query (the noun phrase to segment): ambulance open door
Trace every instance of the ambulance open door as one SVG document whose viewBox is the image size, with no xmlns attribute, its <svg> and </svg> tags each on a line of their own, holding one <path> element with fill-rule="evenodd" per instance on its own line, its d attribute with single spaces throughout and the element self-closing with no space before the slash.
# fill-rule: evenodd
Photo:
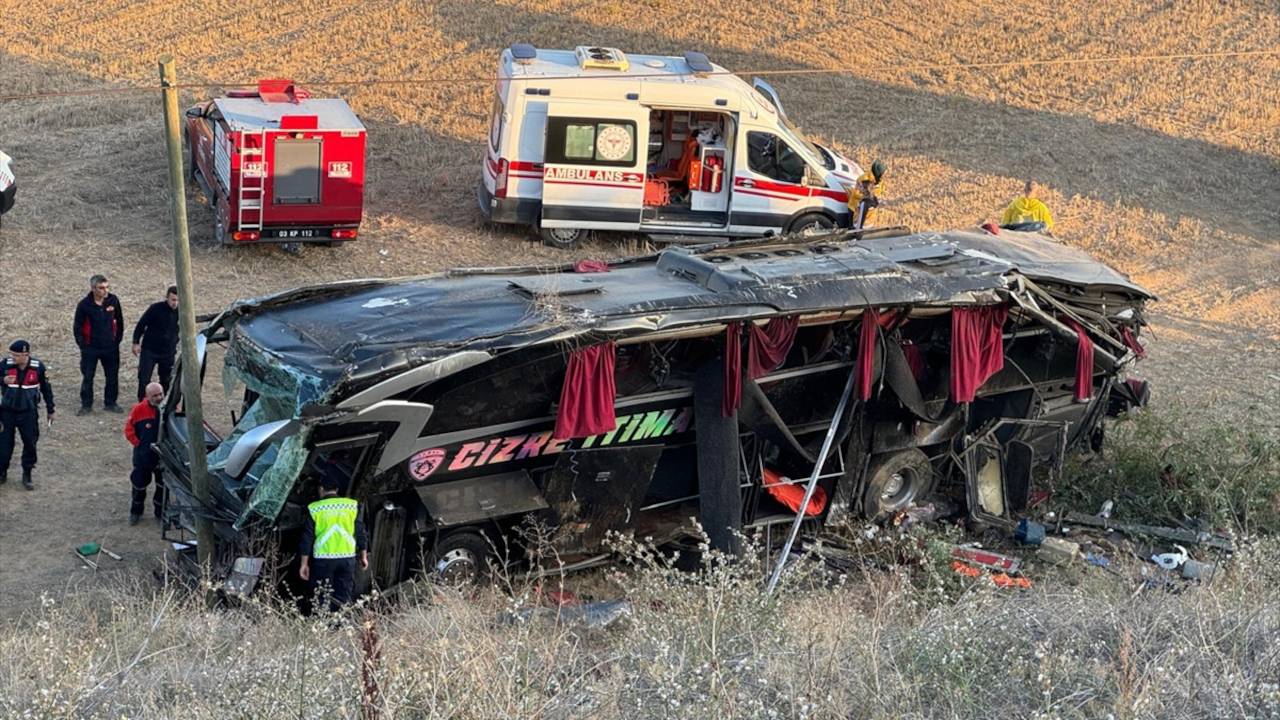
<svg viewBox="0 0 1280 720">
<path fill-rule="evenodd" d="M 644 197 L 649 111 L 638 104 L 604 109 L 597 104 L 548 103 L 541 222 L 543 227 L 626 230 L 639 228 Z"/>
</svg>

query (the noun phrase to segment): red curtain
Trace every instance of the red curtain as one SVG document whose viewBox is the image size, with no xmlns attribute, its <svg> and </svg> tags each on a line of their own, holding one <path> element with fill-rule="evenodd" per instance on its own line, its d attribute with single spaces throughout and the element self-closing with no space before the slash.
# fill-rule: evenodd
<svg viewBox="0 0 1280 720">
<path fill-rule="evenodd" d="M 765 375 L 778 367 L 784 361 L 792 346 L 798 325 L 798 317 L 793 316 L 773 318 L 763 327 L 750 322 L 750 332 L 748 348 L 747 378 L 753 380 Z"/>
<path fill-rule="evenodd" d="M 732 417 L 741 404 L 741 338 L 742 324 L 737 322 L 727 324 L 725 338 L 724 379 L 722 417 Z"/>
<path fill-rule="evenodd" d="M 921 350 L 920 346 L 905 340 L 901 345 L 908 366 L 914 378 L 918 380 L 924 377 L 926 370 L 925 360 Z"/>
<path fill-rule="evenodd" d="M 580 438 L 607 432 L 616 428 L 614 401 L 616 392 L 614 372 L 616 349 L 615 342 L 608 342 L 572 352 L 570 356 L 561 393 L 553 439 Z"/>
<path fill-rule="evenodd" d="M 969 402 L 973 400 L 977 389 L 990 377 L 1003 368 L 1003 342 L 1002 333 L 1007 314 L 1007 306 L 985 306 L 953 309 L 950 370 L 952 399 L 958 402 Z"/>
<path fill-rule="evenodd" d="M 1145 349 L 1139 342 L 1130 328 L 1126 325 L 1119 325 L 1119 332 L 1120 340 L 1140 358 L 1144 359 L 1148 357 Z"/>
<path fill-rule="evenodd" d="M 1083 327 L 1072 318 L 1063 318 L 1063 322 L 1077 333 L 1078 338 L 1076 375 L 1074 393 L 1077 400 L 1086 401 L 1092 398 L 1093 390 L 1093 373 L 1094 345 Z"/>
<path fill-rule="evenodd" d="M 856 384 L 859 399 L 866 402 L 871 396 L 873 383 L 874 361 L 874 351 L 879 328 L 879 320 L 878 311 L 873 308 L 867 308 L 863 313 L 861 321 Z"/>
</svg>

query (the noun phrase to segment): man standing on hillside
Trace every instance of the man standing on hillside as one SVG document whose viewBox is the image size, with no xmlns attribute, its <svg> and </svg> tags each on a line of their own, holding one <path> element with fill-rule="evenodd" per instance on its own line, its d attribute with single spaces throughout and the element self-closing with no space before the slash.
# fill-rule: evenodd
<svg viewBox="0 0 1280 720">
<path fill-rule="evenodd" d="M 1017 231 L 1050 233 L 1053 229 L 1054 223 L 1049 208 L 1038 198 L 1044 188 L 1034 180 L 1028 180 L 1025 186 L 1023 196 L 1012 201 L 1006 209 L 1000 223 L 1000 227 Z"/>
<path fill-rule="evenodd" d="M 159 416 L 158 407 L 163 401 L 166 392 L 159 383 L 152 382 L 145 386 L 145 398 L 133 407 L 124 428 L 125 437 L 133 446 L 131 482 L 132 492 L 129 522 L 131 526 L 137 524 L 143 511 L 147 488 L 155 480 L 153 499 L 154 514 L 157 519 L 161 518 L 165 489 L 157 455 L 152 445 L 158 438 Z"/>
<path fill-rule="evenodd" d="M 0 484 L 7 482 L 7 473 L 14 447 L 15 432 L 22 438 L 23 446 L 21 461 L 23 486 L 28 490 L 34 489 L 31 473 L 37 461 L 37 446 L 39 431 L 37 406 L 42 396 L 45 404 L 47 421 L 51 426 L 55 416 L 53 394 L 47 378 L 47 367 L 40 361 L 30 356 L 30 344 L 24 340 L 17 340 L 9 346 L 11 356 L 0 362 Z"/>
<path fill-rule="evenodd" d="M 91 292 L 77 304 L 72 327 L 73 335 L 80 350 L 82 382 L 80 392 L 81 407 L 76 411 L 78 416 L 88 414 L 92 410 L 94 390 L 94 377 L 98 364 L 102 365 L 105 380 L 103 393 L 104 409 L 110 412 L 122 413 L 122 409 L 116 404 L 118 393 L 119 346 L 123 338 L 125 325 L 120 303 L 117 297 L 109 292 L 110 286 L 106 277 L 99 274 L 92 277 L 90 282 Z"/>
<path fill-rule="evenodd" d="M 338 479 L 327 474 L 320 479 L 320 500 L 308 505 L 308 516 L 304 522 L 299 551 L 301 556 L 300 577 L 311 582 L 317 610 L 326 596 L 330 611 L 335 611 L 352 600 L 354 593 L 354 577 L 358 555 L 359 569 L 368 569 L 368 541 L 363 521 L 359 517 L 357 502 L 353 499 L 338 496 Z"/>
<path fill-rule="evenodd" d="M 179 300 L 176 286 L 170 286 L 167 290 L 165 300 L 151 304 L 140 318 L 133 331 L 132 350 L 134 356 L 139 358 L 138 373 L 138 400 L 146 398 L 146 388 L 151 379 L 153 370 L 158 366 L 159 382 L 166 394 L 169 390 L 171 374 L 175 359 L 179 332 L 178 307 Z"/>
</svg>

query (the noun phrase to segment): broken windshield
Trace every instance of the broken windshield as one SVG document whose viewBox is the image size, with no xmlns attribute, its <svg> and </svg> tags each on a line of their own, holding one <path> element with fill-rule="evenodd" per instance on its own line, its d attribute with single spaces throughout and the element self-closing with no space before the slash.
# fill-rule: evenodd
<svg viewBox="0 0 1280 720">
<path fill-rule="evenodd" d="M 319 378 L 282 363 L 233 328 L 222 374 L 224 390 L 229 397 L 237 386 L 244 386 L 246 403 L 244 413 L 231 432 L 208 457 L 210 470 L 224 470 L 233 447 L 246 433 L 264 424 L 299 417 L 302 406 L 323 401 L 331 390 L 330 385 Z M 242 482 L 241 489 L 252 493 L 235 526 L 239 530 L 254 519 L 270 521 L 276 517 L 288 496 L 306 460 L 311 427 L 305 425 L 295 434 L 271 442 L 251 466 Z"/>
</svg>

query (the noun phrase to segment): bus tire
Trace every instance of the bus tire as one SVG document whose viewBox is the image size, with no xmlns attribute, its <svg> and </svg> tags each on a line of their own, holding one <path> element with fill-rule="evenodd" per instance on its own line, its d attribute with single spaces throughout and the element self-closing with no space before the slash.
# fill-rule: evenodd
<svg viewBox="0 0 1280 720">
<path fill-rule="evenodd" d="M 487 540 L 478 532 L 464 530 L 453 532 L 442 537 L 430 553 L 425 570 L 432 579 L 443 584 L 454 587 L 463 587 L 478 584 L 489 575 L 491 547 Z"/>
<path fill-rule="evenodd" d="M 588 231 L 580 228 L 553 228 L 539 227 L 539 233 L 543 244 L 558 249 L 574 249 L 587 239 Z"/>
<path fill-rule="evenodd" d="M 872 458 L 867 471 L 867 484 L 864 496 L 864 515 L 872 522 L 882 522 L 891 518 L 898 512 L 921 502 L 933 489 L 935 477 L 929 458 L 917 447 L 880 454 Z"/>
<path fill-rule="evenodd" d="M 788 234 L 812 235 L 825 234 L 835 228 L 835 222 L 824 213 L 806 213 L 793 221 L 788 229 Z"/>
</svg>

